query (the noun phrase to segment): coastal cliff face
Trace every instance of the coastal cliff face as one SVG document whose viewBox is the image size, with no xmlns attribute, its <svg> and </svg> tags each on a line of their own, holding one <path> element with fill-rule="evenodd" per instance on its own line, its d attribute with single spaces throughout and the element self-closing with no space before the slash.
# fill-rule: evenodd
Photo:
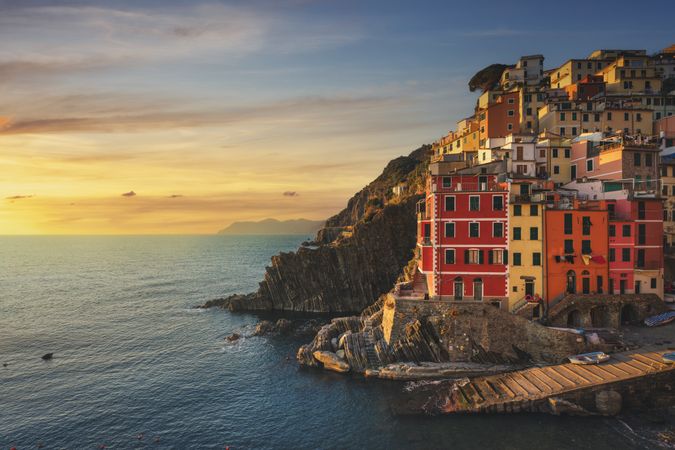
<svg viewBox="0 0 675 450">
<path fill-rule="evenodd" d="M 380 176 L 350 199 L 346 208 L 328 220 L 313 245 L 302 247 L 296 252 L 282 253 L 273 257 L 257 292 L 209 301 L 203 307 L 220 306 L 234 311 L 257 310 L 269 310 L 325 313 L 348 312 L 360 312 L 389 290 L 413 255 L 416 239 L 416 219 L 415 206 L 423 190 L 430 150 L 430 146 L 423 146 L 407 156 L 394 159 L 389 163 Z M 397 186 L 403 186 L 401 195 L 395 196 L 391 189 Z"/>
</svg>

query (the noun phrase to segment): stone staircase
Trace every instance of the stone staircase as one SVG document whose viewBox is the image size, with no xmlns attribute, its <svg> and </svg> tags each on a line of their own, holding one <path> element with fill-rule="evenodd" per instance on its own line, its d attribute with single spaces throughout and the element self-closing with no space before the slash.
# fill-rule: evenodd
<svg viewBox="0 0 675 450">
<path fill-rule="evenodd" d="M 368 368 L 374 368 L 379 367 L 380 361 L 377 355 L 375 348 L 375 342 L 373 324 L 371 318 L 366 318 L 364 321 L 364 326 L 363 330 L 365 341 L 365 349 L 367 360 Z"/>
</svg>

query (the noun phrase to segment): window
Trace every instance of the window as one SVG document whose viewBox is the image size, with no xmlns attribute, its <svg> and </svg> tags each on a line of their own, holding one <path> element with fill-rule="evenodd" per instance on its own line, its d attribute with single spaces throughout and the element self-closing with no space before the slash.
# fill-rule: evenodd
<svg viewBox="0 0 675 450">
<path fill-rule="evenodd" d="M 504 227 L 503 223 L 496 222 L 494 223 L 493 224 L 493 237 L 503 237 L 503 227 Z"/>
<path fill-rule="evenodd" d="M 603 292 L 603 277 L 598 275 L 596 278 L 597 290 L 598 293 L 602 294 Z"/>
<path fill-rule="evenodd" d="M 558 150 L 557 148 L 553 148 L 552 151 L 552 155 L 554 158 L 558 158 Z"/>
<path fill-rule="evenodd" d="M 612 120 L 612 112 L 607 112 L 607 120 Z"/>
<path fill-rule="evenodd" d="M 600 114 L 596 113 L 594 115 L 594 120 L 595 122 L 599 122 L 600 120 Z"/>
<path fill-rule="evenodd" d="M 582 246 L 581 253 L 587 255 L 592 253 L 591 246 L 591 240 L 582 240 Z"/>
<path fill-rule="evenodd" d="M 513 125 L 512 123 L 508 123 L 507 128 L 508 130 L 512 130 L 513 129 Z"/>
<path fill-rule="evenodd" d="M 646 242 L 646 225 L 644 224 L 638 224 L 638 245 L 644 245 Z"/>
<path fill-rule="evenodd" d="M 590 292 L 590 278 L 586 277 L 583 277 L 582 280 L 582 290 L 583 294 L 589 294 Z"/>
<path fill-rule="evenodd" d="M 638 219 L 640 220 L 644 220 L 645 218 L 646 213 L 645 208 L 645 202 L 641 201 L 639 201 L 638 204 Z"/>
<path fill-rule="evenodd" d="M 573 240 L 571 239 L 566 239 L 564 242 L 564 253 L 569 254 L 570 254 L 574 253 L 573 242 Z"/>
<path fill-rule="evenodd" d="M 564 150 L 564 157 L 566 158 L 570 158 L 571 156 L 571 150 L 568 148 Z"/>
<path fill-rule="evenodd" d="M 657 288 L 657 279 L 655 278 L 651 278 L 650 281 L 650 288 L 655 289 Z"/>
<path fill-rule="evenodd" d="M 482 264 L 482 251 L 474 249 L 470 250 L 465 250 L 465 263 L 468 264 Z"/>
<path fill-rule="evenodd" d="M 559 174 L 560 172 L 560 167 L 558 165 L 554 165 L 553 169 L 553 173 L 555 174 Z"/>
<path fill-rule="evenodd" d="M 445 211 L 454 211 L 455 209 L 455 197 L 453 196 L 446 196 L 445 199 Z"/>
<path fill-rule="evenodd" d="M 475 238 L 479 237 L 479 223 L 477 222 L 471 222 L 469 225 L 469 236 L 471 237 L 475 237 Z"/>
<path fill-rule="evenodd" d="M 622 262 L 629 262 L 630 260 L 630 256 L 631 250 L 628 248 L 623 248 L 622 251 Z"/>
<path fill-rule="evenodd" d="M 480 197 L 478 196 L 470 196 L 469 201 L 469 210 L 472 211 L 479 211 L 480 207 Z"/>
<path fill-rule="evenodd" d="M 538 216 L 538 205 L 530 205 L 530 216 Z"/>
<path fill-rule="evenodd" d="M 576 170 L 577 168 L 575 164 L 574 164 L 570 166 L 570 176 L 572 180 L 576 180 L 577 171 Z"/>
<path fill-rule="evenodd" d="M 445 237 L 455 237 L 455 223 L 451 222 L 446 222 L 445 225 Z"/>
<path fill-rule="evenodd" d="M 622 236 L 625 237 L 630 237 L 631 235 L 631 229 L 630 225 L 623 225 L 622 228 Z"/>
<path fill-rule="evenodd" d="M 587 236 L 590 235 L 591 229 L 592 224 L 589 216 L 583 216 L 582 221 L 582 234 Z"/>
<path fill-rule="evenodd" d="M 515 216 L 521 216 L 521 205 L 514 205 L 513 210 L 514 217 Z"/>
<path fill-rule="evenodd" d="M 652 156 L 652 154 L 651 153 L 647 153 L 646 155 L 645 153 L 645 166 L 650 167 L 653 165 Z"/>
<path fill-rule="evenodd" d="M 565 127 L 560 127 L 560 135 L 563 136 L 565 135 Z"/>
<path fill-rule="evenodd" d="M 513 265 L 516 266 L 520 266 L 521 264 L 521 253 L 516 253 L 513 253 Z"/>
<path fill-rule="evenodd" d="M 588 159 L 586 162 L 586 169 L 588 172 L 592 172 L 593 170 L 593 161 L 592 159 Z"/>
<path fill-rule="evenodd" d="M 578 113 L 574 112 L 572 114 L 572 120 L 575 121 L 577 120 L 577 114 Z"/>
<path fill-rule="evenodd" d="M 513 115 L 514 117 L 514 110 L 508 110 L 507 115 L 512 117 Z M 512 103 L 511 101 L 510 103 Z"/>
<path fill-rule="evenodd" d="M 532 108 L 530 107 L 526 109 L 526 115 L 532 115 Z"/>
<path fill-rule="evenodd" d="M 629 113 L 625 112 L 627 113 L 624 113 L 624 121 L 628 121 L 629 119 Z"/>
<path fill-rule="evenodd" d="M 455 250 L 453 249 L 446 249 L 445 252 L 445 264 L 455 264 Z"/>
<path fill-rule="evenodd" d="M 541 253 L 537 252 L 536 252 L 532 254 L 532 265 L 535 266 L 540 266 L 541 264 Z"/>
<path fill-rule="evenodd" d="M 513 230 L 513 240 L 521 240 L 521 228 L 519 227 L 514 227 Z"/>
<path fill-rule="evenodd" d="M 636 267 L 640 268 L 644 268 L 645 264 L 645 249 L 639 249 L 637 250 Z"/>
<path fill-rule="evenodd" d="M 641 154 L 637 152 L 635 152 L 634 155 L 634 165 L 636 166 L 640 166 L 641 164 Z"/>
<path fill-rule="evenodd" d="M 560 121 L 565 121 L 565 113 L 560 113 Z"/>
<path fill-rule="evenodd" d="M 503 197 L 501 196 L 493 196 L 493 210 L 497 211 L 498 210 L 499 211 L 503 210 Z"/>
<path fill-rule="evenodd" d="M 570 213 L 565 213 L 564 216 L 564 234 L 572 234 L 573 232 L 573 215 Z"/>
<path fill-rule="evenodd" d="M 530 240 L 538 240 L 538 227 L 530 227 Z"/>
<path fill-rule="evenodd" d="M 503 251 L 500 249 L 496 249 L 488 251 L 488 264 L 503 264 L 505 263 L 503 259 Z"/>
<path fill-rule="evenodd" d="M 540 154 L 540 158 L 544 158 L 546 157 L 546 153 L 545 149 L 541 148 L 539 154 Z"/>
<path fill-rule="evenodd" d="M 571 130 L 572 136 L 576 136 L 577 134 L 577 129 L 576 127 L 572 127 L 572 132 Z"/>
<path fill-rule="evenodd" d="M 611 237 L 615 237 L 616 235 L 616 226 L 614 225 L 609 225 L 609 236 Z"/>
<path fill-rule="evenodd" d="M 451 187 L 452 183 L 452 178 L 450 177 L 443 177 L 442 180 L 442 186 L 443 188 L 447 188 Z"/>
<path fill-rule="evenodd" d="M 609 261 L 611 262 L 615 262 L 616 258 L 616 249 L 614 248 L 610 248 L 609 251 Z"/>
<path fill-rule="evenodd" d="M 508 101 L 509 104 L 514 104 L 514 100 L 513 98 L 509 98 Z"/>
<path fill-rule="evenodd" d="M 585 112 L 582 116 L 582 121 L 584 122 L 588 122 L 589 120 L 589 115 L 586 113 Z"/>
</svg>

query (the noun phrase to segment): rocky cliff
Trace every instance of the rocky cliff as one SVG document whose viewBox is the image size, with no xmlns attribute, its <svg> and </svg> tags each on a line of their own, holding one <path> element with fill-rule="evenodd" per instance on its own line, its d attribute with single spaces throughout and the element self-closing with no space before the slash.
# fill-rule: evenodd
<svg viewBox="0 0 675 450">
<path fill-rule="evenodd" d="M 273 310 L 329 313 L 342 312 L 358 312 L 370 305 L 381 295 L 389 291 L 401 272 L 413 255 L 416 237 L 416 221 L 415 206 L 423 189 L 430 150 L 430 146 L 423 146 L 407 156 L 396 158 L 389 163 L 380 176 L 352 197 L 345 209 L 328 220 L 312 245 L 300 248 L 297 252 L 282 253 L 274 257 L 257 292 L 209 301 L 203 307 L 220 306 L 234 311 L 253 310 Z M 401 195 L 396 196 L 391 189 L 397 186 L 403 187 Z"/>
</svg>

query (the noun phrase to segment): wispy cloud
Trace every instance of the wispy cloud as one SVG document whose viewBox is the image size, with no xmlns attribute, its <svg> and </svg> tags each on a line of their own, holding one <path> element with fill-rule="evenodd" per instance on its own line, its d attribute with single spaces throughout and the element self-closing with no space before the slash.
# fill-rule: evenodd
<svg viewBox="0 0 675 450">
<path fill-rule="evenodd" d="M 132 190 L 133 191 L 126 192 L 120 195 L 123 197 L 133 197 L 138 195 Z"/>
<path fill-rule="evenodd" d="M 294 191 L 286 191 L 282 193 L 283 196 L 288 197 L 298 197 L 300 194 L 298 192 Z"/>
<path fill-rule="evenodd" d="M 10 196 L 5 198 L 6 200 L 15 201 L 15 200 L 28 199 L 33 197 L 33 195 L 13 195 L 15 196 Z"/>
</svg>

